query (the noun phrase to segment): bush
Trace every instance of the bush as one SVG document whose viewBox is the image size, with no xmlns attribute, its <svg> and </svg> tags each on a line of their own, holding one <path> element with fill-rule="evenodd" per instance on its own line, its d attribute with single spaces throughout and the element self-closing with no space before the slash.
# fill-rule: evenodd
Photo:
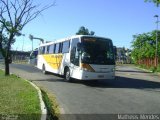
<svg viewBox="0 0 160 120">
<path fill-rule="evenodd" d="M 152 66 L 153 67 L 148 68 L 153 72 L 156 72 L 157 70 L 157 68 Z"/>
<path fill-rule="evenodd" d="M 142 68 L 146 69 L 146 65 L 144 64 L 140 64 L 139 67 Z"/>
<path fill-rule="evenodd" d="M 158 65 L 157 70 L 157 72 L 160 72 L 160 65 Z"/>
</svg>

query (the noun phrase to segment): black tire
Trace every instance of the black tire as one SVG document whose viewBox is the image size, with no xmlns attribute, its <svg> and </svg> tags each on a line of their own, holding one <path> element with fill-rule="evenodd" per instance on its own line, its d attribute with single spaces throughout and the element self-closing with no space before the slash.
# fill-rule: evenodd
<svg viewBox="0 0 160 120">
<path fill-rule="evenodd" d="M 67 67 L 65 70 L 64 78 L 65 76 L 65 81 L 70 82 L 71 82 L 70 71 L 69 67 L 68 69 Z"/>
<path fill-rule="evenodd" d="M 43 74 L 47 74 L 47 72 L 44 64 L 43 63 L 42 70 Z"/>
</svg>

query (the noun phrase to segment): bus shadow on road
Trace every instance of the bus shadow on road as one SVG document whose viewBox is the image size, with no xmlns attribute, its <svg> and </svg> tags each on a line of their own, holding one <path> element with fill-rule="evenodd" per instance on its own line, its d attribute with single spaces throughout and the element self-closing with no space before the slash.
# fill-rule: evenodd
<svg viewBox="0 0 160 120">
<path fill-rule="evenodd" d="M 118 76 L 117 75 L 115 80 L 88 80 L 90 81 L 82 80 L 75 80 L 74 78 L 72 82 L 69 82 L 65 81 L 63 77 L 62 76 L 51 73 L 48 73 L 48 75 L 52 75 L 56 77 L 57 78 L 52 78 L 40 80 L 34 80 L 37 81 L 41 81 L 54 82 L 58 82 L 63 83 L 61 82 L 68 84 L 70 84 L 75 85 L 73 84 L 85 85 L 89 87 L 102 88 L 126 88 L 143 89 L 156 89 L 160 88 L 160 81 L 158 82 L 152 81 L 133 78 L 124 77 Z"/>
<path fill-rule="evenodd" d="M 128 88 L 143 89 L 156 89 L 160 88 L 160 81 L 158 82 L 145 80 L 130 78 L 117 76 L 116 79 L 117 80 L 110 80 L 94 81 L 96 82 L 92 81 L 86 81 L 80 82 L 83 84 L 90 87 L 105 88 Z"/>
</svg>

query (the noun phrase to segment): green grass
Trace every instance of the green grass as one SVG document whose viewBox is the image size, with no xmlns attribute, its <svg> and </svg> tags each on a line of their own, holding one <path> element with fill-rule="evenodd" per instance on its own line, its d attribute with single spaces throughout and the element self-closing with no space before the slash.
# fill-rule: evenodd
<svg viewBox="0 0 160 120">
<path fill-rule="evenodd" d="M 41 116 L 41 112 L 39 100 L 37 90 L 28 82 L 14 75 L 6 76 L 5 76 L 3 71 L 0 70 L 0 117 L 11 117 L 15 117 L 21 120 L 39 120 Z M 0 118 L 1 119 L 3 118 Z"/>
<path fill-rule="evenodd" d="M 45 89 L 41 87 L 42 97 L 47 108 L 47 120 L 58 120 L 59 119 L 60 111 L 59 106 L 57 102 L 56 97 L 51 94 L 50 95 L 48 91 L 47 93 Z"/>
</svg>

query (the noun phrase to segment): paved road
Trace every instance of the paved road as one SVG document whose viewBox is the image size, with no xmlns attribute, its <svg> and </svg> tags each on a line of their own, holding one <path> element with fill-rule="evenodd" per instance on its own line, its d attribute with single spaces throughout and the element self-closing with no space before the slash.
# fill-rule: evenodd
<svg viewBox="0 0 160 120">
<path fill-rule="evenodd" d="M 131 113 L 138 114 L 136 113 L 153 114 L 160 113 L 160 77 L 154 74 L 142 71 L 138 69 L 133 66 L 117 66 L 116 76 L 116 80 L 109 80 L 96 82 L 88 81 L 76 81 L 72 83 L 65 82 L 62 77 L 59 77 L 52 74 L 44 75 L 41 71 L 34 67 L 27 65 L 10 64 L 11 72 L 12 72 L 20 76 L 30 80 L 37 84 L 46 88 L 50 92 L 55 94 L 60 105 L 64 110 L 66 114 L 111 114 L 122 114 Z"/>
</svg>

